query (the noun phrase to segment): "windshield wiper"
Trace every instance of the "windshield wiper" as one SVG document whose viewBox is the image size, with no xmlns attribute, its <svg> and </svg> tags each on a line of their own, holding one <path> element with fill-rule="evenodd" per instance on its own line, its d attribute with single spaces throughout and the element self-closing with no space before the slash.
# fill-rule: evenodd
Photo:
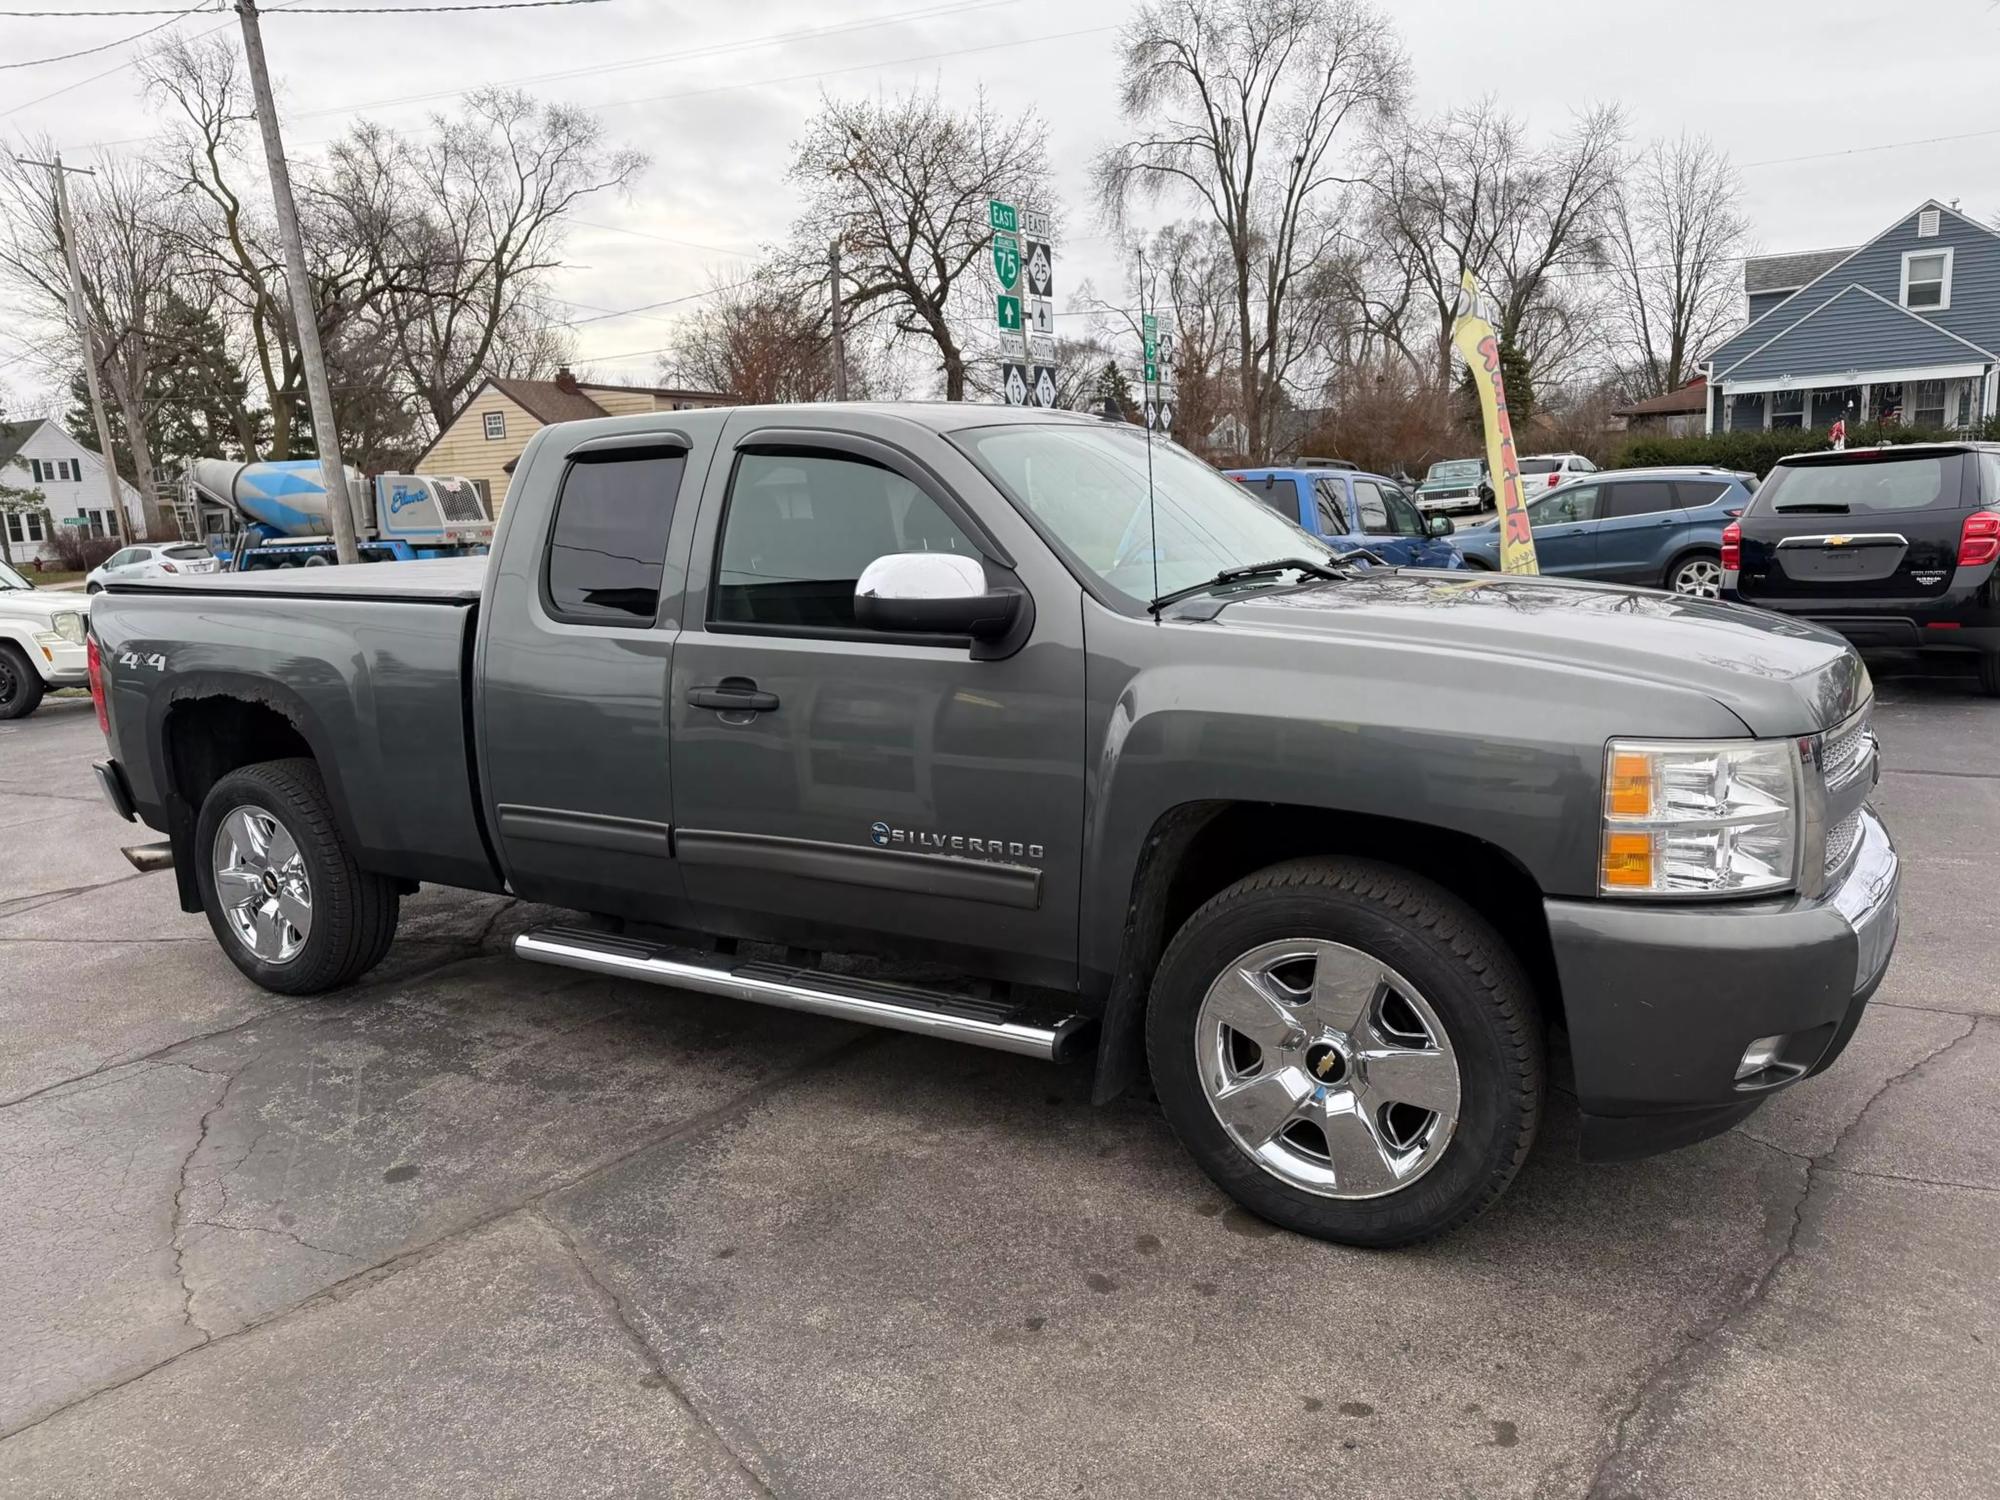
<svg viewBox="0 0 2000 1500">
<path fill-rule="evenodd" d="M 1214 588 L 1237 582 L 1287 571 L 1295 571 L 1323 579 L 1337 579 L 1346 576 L 1327 562 L 1291 557 L 1222 569 L 1208 580 L 1168 592 L 1151 601 L 1148 608 L 1155 615 L 1171 604 Z"/>
</svg>

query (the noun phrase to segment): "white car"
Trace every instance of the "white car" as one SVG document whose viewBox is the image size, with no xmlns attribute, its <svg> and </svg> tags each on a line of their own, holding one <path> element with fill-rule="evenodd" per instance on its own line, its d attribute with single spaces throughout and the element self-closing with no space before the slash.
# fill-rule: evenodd
<svg viewBox="0 0 2000 1500">
<path fill-rule="evenodd" d="M 0 562 L 0 720 L 19 719 L 33 712 L 48 688 L 88 685 L 86 634 L 88 599 L 74 592 L 39 589 L 11 567 Z"/>
<path fill-rule="evenodd" d="M 1596 465 L 1582 455 L 1574 453 L 1556 453 L 1520 457 L 1517 465 L 1524 501 L 1530 501 L 1547 490 L 1585 475 L 1598 472 Z"/>
<path fill-rule="evenodd" d="M 85 592 L 94 595 L 112 582 L 172 575 L 213 573 L 219 570 L 219 562 L 206 547 L 194 543 L 173 542 L 133 544 L 121 549 L 86 575 Z"/>
</svg>

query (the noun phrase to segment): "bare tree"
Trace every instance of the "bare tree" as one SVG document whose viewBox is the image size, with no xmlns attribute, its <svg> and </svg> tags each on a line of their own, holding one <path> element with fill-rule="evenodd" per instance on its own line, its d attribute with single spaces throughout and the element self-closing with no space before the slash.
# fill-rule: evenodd
<svg viewBox="0 0 2000 1500">
<path fill-rule="evenodd" d="M 826 296 L 815 302 L 801 297 L 769 275 L 752 279 L 747 286 L 719 280 L 712 296 L 679 324 L 671 353 L 662 360 L 662 374 L 689 387 L 727 392 L 741 402 L 754 405 L 825 401 L 834 398 L 834 367 Z M 867 384 L 851 351 L 849 361 L 849 391 L 858 397 Z"/>
<path fill-rule="evenodd" d="M 408 147 L 376 125 L 362 124 L 334 149 L 323 197 L 353 243 L 377 245 L 376 261 L 387 273 L 381 313 L 396 344 L 401 373 L 432 421 L 441 427 L 455 415 L 467 391 L 485 376 L 525 299 L 535 295 L 545 274 L 559 266 L 567 219 L 577 204 L 592 195 L 625 190 L 647 163 L 643 152 L 609 145 L 600 119 L 586 110 L 538 102 L 523 92 L 489 88 L 466 95 L 462 118 L 433 117 L 434 141 L 421 148 Z"/>
<path fill-rule="evenodd" d="M 1234 285 L 1238 405 L 1255 451 L 1266 451 L 1288 361 L 1312 341 L 1288 336 L 1288 316 L 1303 278 L 1339 243 L 1339 220 L 1327 201 L 1346 182 L 1339 150 L 1350 122 L 1381 117 L 1401 106 L 1408 68 L 1389 21 L 1357 0 L 1163 0 L 1140 7 L 1123 34 L 1122 110 L 1138 134 L 1099 157 L 1094 172 L 1100 203 L 1113 221 L 1121 223 L 1133 196 L 1189 195 L 1207 210 L 1228 249 Z"/>
<path fill-rule="evenodd" d="M 1687 383 L 1700 360 L 1736 322 L 1739 303 L 1738 268 L 1750 234 L 1741 205 L 1741 183 L 1726 153 L 1705 137 L 1685 135 L 1652 143 L 1629 165 L 1625 187 L 1612 204 L 1606 238 L 1616 342 L 1621 362 L 1644 383 L 1637 396 L 1664 394 Z"/>
<path fill-rule="evenodd" d="M 790 178 L 805 190 L 807 206 L 794 234 L 793 278 L 801 287 L 822 274 L 827 237 L 838 235 L 849 285 L 844 299 L 850 328 L 884 320 L 895 340 L 918 340 L 935 348 L 947 400 L 966 399 L 969 343 L 960 329 L 992 326 L 992 305 L 978 293 L 991 290 L 989 199 L 1008 202 L 1023 210 L 1047 212 L 1052 207 L 1046 125 L 1032 109 L 1011 120 L 998 114 L 981 91 L 963 112 L 945 106 L 936 88 L 890 99 L 839 101 L 825 97 L 794 150 Z"/>
<path fill-rule="evenodd" d="M 105 161 L 71 189 L 69 232 L 75 237 L 82 274 L 81 294 L 90 334 L 89 355 L 117 413 L 132 479 L 140 492 L 147 534 L 166 534 L 156 489 L 145 408 L 159 315 L 177 257 L 158 216 L 160 184 L 146 165 Z M 0 278 L 41 302 L 51 320 L 68 323 L 70 275 L 54 190 L 44 169 L 22 163 L 10 154 L 0 158 L 0 217 L 8 226 L 0 240 Z M 51 143 L 44 141 L 36 154 L 52 155 Z"/>
</svg>

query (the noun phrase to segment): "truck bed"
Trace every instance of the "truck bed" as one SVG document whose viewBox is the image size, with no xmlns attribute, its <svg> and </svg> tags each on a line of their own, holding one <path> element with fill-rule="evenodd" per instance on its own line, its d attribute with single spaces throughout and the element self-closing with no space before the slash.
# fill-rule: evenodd
<svg viewBox="0 0 2000 1500">
<path fill-rule="evenodd" d="M 181 578 L 164 577 L 111 583 L 107 590 L 113 594 L 162 592 L 178 594 L 280 596 L 465 605 L 479 602 L 484 585 L 488 559 L 482 556 L 414 561 L 211 574 Z"/>
</svg>

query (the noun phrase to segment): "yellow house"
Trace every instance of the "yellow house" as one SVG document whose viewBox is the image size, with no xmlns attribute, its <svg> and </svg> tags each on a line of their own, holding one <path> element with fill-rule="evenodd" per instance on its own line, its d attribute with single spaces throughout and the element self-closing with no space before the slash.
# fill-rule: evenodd
<svg viewBox="0 0 2000 1500">
<path fill-rule="evenodd" d="M 482 383 L 417 462 L 417 473 L 466 476 L 481 485 L 494 514 L 498 515 L 516 461 L 536 431 L 554 423 L 613 415 L 729 405 L 733 398 L 718 392 L 580 382 L 566 365 L 550 381 L 491 377 Z"/>
</svg>

